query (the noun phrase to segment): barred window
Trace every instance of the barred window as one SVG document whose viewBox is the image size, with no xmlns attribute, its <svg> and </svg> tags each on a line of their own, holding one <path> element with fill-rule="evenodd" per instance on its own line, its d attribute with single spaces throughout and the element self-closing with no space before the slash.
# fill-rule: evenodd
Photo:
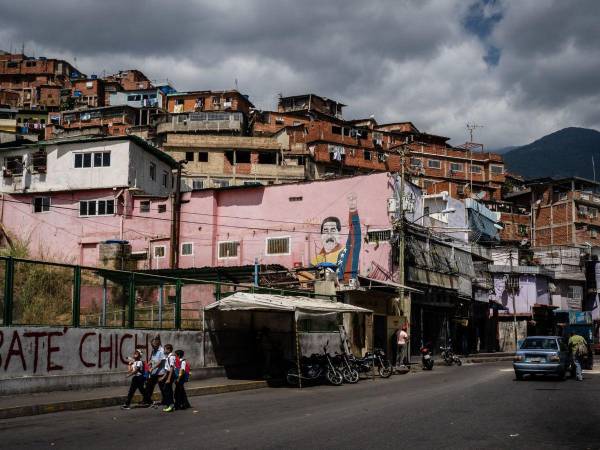
<svg viewBox="0 0 600 450">
<path fill-rule="evenodd" d="M 271 255 L 290 254 L 290 237 L 280 237 L 278 238 L 267 238 L 267 255 Z"/>
<path fill-rule="evenodd" d="M 367 235 L 368 237 L 368 241 L 371 242 L 382 242 L 389 241 L 391 237 L 391 230 L 387 229 L 389 230 L 380 230 L 368 231 Z"/>
<path fill-rule="evenodd" d="M 239 242 L 235 241 L 225 241 L 223 242 L 219 242 L 218 247 L 218 258 L 233 258 L 238 256 L 238 252 Z"/>
</svg>

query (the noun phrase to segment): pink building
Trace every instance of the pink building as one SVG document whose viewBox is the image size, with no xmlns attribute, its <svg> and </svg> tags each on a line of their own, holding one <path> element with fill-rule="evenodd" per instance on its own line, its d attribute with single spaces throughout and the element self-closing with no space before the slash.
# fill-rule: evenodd
<svg viewBox="0 0 600 450">
<path fill-rule="evenodd" d="M 193 191 L 184 194 L 181 211 L 180 244 L 180 267 L 227 266 L 253 264 L 256 258 L 263 264 L 280 264 L 290 268 L 306 267 L 323 262 L 345 265 L 339 278 L 354 278 L 358 275 L 371 276 L 391 271 L 390 251 L 391 227 L 388 199 L 396 199 L 395 178 L 389 174 L 380 173 L 340 179 L 281 185 Z M 98 247 L 101 242 L 112 239 L 128 240 L 134 253 L 147 255 L 138 262 L 138 269 L 161 269 L 169 267 L 171 212 L 171 201 L 168 196 L 136 194 L 127 189 L 106 188 L 56 192 L 52 194 L 50 203 L 42 203 L 37 193 L 4 194 L 2 206 L 2 223 L 6 231 L 28 242 L 32 254 L 90 266 L 98 265 Z M 94 205 L 96 212 L 102 208 L 103 214 L 82 215 L 82 202 L 100 199 L 115 199 L 109 213 L 106 206 Z M 408 207 L 416 210 L 416 217 L 421 215 L 420 191 L 407 183 Z"/>
</svg>

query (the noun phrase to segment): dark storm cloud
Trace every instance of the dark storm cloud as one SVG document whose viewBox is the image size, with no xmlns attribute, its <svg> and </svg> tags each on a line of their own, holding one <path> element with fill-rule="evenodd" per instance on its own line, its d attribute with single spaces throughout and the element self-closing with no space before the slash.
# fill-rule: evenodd
<svg viewBox="0 0 600 450">
<path fill-rule="evenodd" d="M 479 137 L 494 146 L 528 141 L 557 127 L 569 125 L 598 126 L 598 114 L 589 101 L 600 93 L 594 75 L 599 70 L 596 2 L 469 0 L 385 0 L 375 1 L 353 0 L 170 0 L 95 0 L 56 0 L 40 9 L 40 1 L 22 0 L 15 2 L 0 0 L 0 48 L 18 48 L 24 41 L 27 53 L 76 60 L 76 66 L 89 74 L 137 67 L 154 79 L 171 79 L 179 90 L 233 88 L 235 78 L 257 106 L 271 109 L 277 94 L 312 92 L 334 97 L 349 105 L 347 117 L 375 115 L 379 121 L 412 120 L 422 129 L 450 136 L 457 142 L 465 137 L 464 123 L 475 120 L 486 125 Z"/>
</svg>

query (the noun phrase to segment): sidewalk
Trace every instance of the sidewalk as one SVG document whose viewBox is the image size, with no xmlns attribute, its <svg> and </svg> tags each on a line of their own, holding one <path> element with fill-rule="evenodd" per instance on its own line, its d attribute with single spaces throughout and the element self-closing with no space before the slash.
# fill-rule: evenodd
<svg viewBox="0 0 600 450">
<path fill-rule="evenodd" d="M 494 353 L 484 353 L 470 354 L 469 356 L 457 355 L 463 364 L 489 363 L 494 362 L 513 361 L 515 353 L 503 352 L 496 352 Z M 411 367 L 415 370 L 421 366 L 421 357 L 414 355 L 411 358 Z M 445 363 L 437 353 L 434 357 L 434 365 L 444 365 Z"/>
<path fill-rule="evenodd" d="M 63 411 L 87 409 L 120 405 L 124 403 L 129 386 L 112 386 L 107 387 L 82 390 L 58 391 L 44 393 L 24 394 L 0 397 L 0 419 L 35 415 Z M 187 396 L 198 396 L 233 392 L 267 387 L 267 381 L 232 380 L 225 378 L 212 378 L 188 382 L 186 386 Z M 152 399 L 160 400 L 160 393 L 157 385 Z M 133 404 L 142 400 L 139 394 L 134 397 Z"/>
</svg>

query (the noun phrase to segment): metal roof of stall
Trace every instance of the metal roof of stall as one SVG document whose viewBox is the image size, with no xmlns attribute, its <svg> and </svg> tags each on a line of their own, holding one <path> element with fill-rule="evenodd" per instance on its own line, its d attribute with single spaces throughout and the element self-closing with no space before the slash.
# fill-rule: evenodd
<svg viewBox="0 0 600 450">
<path fill-rule="evenodd" d="M 368 309 L 344 303 L 315 299 L 307 297 L 295 296 L 287 296 L 268 294 L 258 294 L 238 292 L 219 301 L 206 306 L 205 310 L 236 311 L 252 310 L 273 311 L 280 311 L 316 313 L 373 313 Z"/>
</svg>

